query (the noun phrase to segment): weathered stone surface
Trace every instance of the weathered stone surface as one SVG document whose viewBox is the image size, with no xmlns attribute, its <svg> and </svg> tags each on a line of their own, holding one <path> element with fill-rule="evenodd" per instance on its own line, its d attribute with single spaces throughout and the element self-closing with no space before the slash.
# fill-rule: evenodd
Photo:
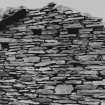
<svg viewBox="0 0 105 105">
<path fill-rule="evenodd" d="M 51 68 L 49 67 L 41 67 L 37 70 L 40 71 L 44 71 L 51 70 Z"/>
<path fill-rule="evenodd" d="M 34 51 L 28 51 L 28 53 L 39 54 L 43 54 L 46 53 L 42 50 L 36 51 L 38 50 Z"/>
<path fill-rule="evenodd" d="M 61 104 L 69 104 L 69 103 L 73 104 L 74 103 L 75 105 L 76 102 L 72 100 L 68 100 L 64 99 L 66 100 L 57 100 L 53 101 Z"/>
<path fill-rule="evenodd" d="M 7 59 L 7 60 L 12 61 L 16 60 L 16 57 L 14 56 L 9 56 Z"/>
<path fill-rule="evenodd" d="M 40 97 L 42 98 L 36 98 L 36 102 L 38 102 L 42 104 L 47 104 L 52 102 L 53 101 L 49 98 L 43 97 L 44 98 Z"/>
<path fill-rule="evenodd" d="M 79 101 L 80 104 L 84 104 L 91 105 L 99 105 L 101 103 L 97 101 L 98 102 L 92 101 Z"/>
<path fill-rule="evenodd" d="M 11 79 L 9 80 L 0 80 L 0 83 L 5 82 L 3 83 L 8 82 L 15 82 L 17 80 L 15 79 Z"/>
<path fill-rule="evenodd" d="M 54 61 L 45 61 L 41 62 L 34 65 L 38 67 L 47 66 L 51 64 L 54 64 L 56 62 Z"/>
<path fill-rule="evenodd" d="M 104 105 L 105 103 L 105 101 L 103 101 L 102 100 L 101 105 Z"/>
<path fill-rule="evenodd" d="M 102 19 L 89 16 L 62 6 L 58 6 L 54 3 L 49 3 L 48 5 L 40 9 L 30 10 L 31 9 L 22 8 L 18 10 L 9 10 L 12 12 L 9 14 L 7 13 L 0 22 L 0 105 L 100 105 L 104 105 L 105 95 L 105 40 L 104 42 L 105 36 L 105 29 L 102 23 Z"/>
<path fill-rule="evenodd" d="M 73 89 L 72 85 L 57 85 L 55 89 L 55 94 L 71 94 L 71 93 Z"/>
<path fill-rule="evenodd" d="M 40 103 L 29 100 L 21 100 L 18 102 L 25 104 L 35 104 L 36 105 Z"/>
<path fill-rule="evenodd" d="M 25 57 L 27 58 L 23 58 L 24 62 L 39 62 L 40 61 L 40 57 Z"/>
<path fill-rule="evenodd" d="M 53 94 L 53 91 L 48 89 L 39 89 L 35 91 L 40 94 L 49 94 L 47 95 Z"/>
<path fill-rule="evenodd" d="M 30 75 L 25 75 L 21 76 L 20 80 L 22 81 L 31 82 L 32 80 L 32 76 Z"/>
<path fill-rule="evenodd" d="M 2 38 L 1 36 L 0 41 L 1 42 L 16 42 L 16 39 L 12 38 Z"/>
<path fill-rule="evenodd" d="M 101 80 L 103 81 L 93 81 L 93 84 L 96 85 L 105 85 L 105 79 Z"/>
<path fill-rule="evenodd" d="M 4 54 L 9 55 L 15 55 L 17 53 L 15 52 L 7 52 Z"/>
<path fill-rule="evenodd" d="M 79 89 L 78 94 L 83 95 L 88 95 L 86 96 L 90 95 L 94 95 L 97 94 L 95 95 L 99 94 L 104 95 L 105 93 L 105 91 L 103 90 L 101 90 L 97 89 L 99 90 L 96 89 L 94 90 L 80 90 Z"/>
<path fill-rule="evenodd" d="M 97 58 L 97 55 L 80 55 L 82 56 L 78 56 L 77 60 L 78 59 L 83 61 L 94 60 Z"/>
</svg>

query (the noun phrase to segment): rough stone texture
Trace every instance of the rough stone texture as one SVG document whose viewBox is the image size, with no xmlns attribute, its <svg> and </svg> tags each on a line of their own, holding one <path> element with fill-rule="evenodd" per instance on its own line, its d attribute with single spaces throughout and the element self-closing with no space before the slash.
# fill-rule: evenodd
<svg viewBox="0 0 105 105">
<path fill-rule="evenodd" d="M 24 62 L 39 62 L 40 61 L 40 57 L 25 57 L 27 58 L 23 58 Z"/>
<path fill-rule="evenodd" d="M 27 9 L 20 9 L 15 11 L 15 13 L 6 15 L 7 17 L 0 21 L 0 105 L 105 105 L 105 28 L 102 22 L 102 19 L 89 16 L 76 11 L 70 9 L 66 7 L 57 5 L 53 3 L 49 3 L 48 5 L 40 9 L 31 10 Z"/>
<path fill-rule="evenodd" d="M 70 85 L 57 85 L 55 89 L 55 94 L 62 94 L 60 95 L 65 94 L 71 94 L 71 93 L 73 89 L 74 88 Z"/>
</svg>

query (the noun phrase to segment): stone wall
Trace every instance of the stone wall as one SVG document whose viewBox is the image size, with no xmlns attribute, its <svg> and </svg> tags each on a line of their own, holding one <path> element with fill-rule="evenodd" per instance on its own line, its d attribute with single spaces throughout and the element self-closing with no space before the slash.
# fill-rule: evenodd
<svg viewBox="0 0 105 105">
<path fill-rule="evenodd" d="M 32 10 L 27 10 L 27 15 L 25 19 L 21 19 L 17 22 L 12 23 L 11 25 L 7 25 L 6 30 L 1 30 L 0 35 L 0 42 L 1 43 L 0 56 L 0 105 L 105 105 L 105 38 L 105 31 L 104 26 L 102 22 L 101 23 L 102 19 L 84 15 L 82 13 L 74 11 L 62 6 L 55 5 L 54 3 L 50 3 L 49 5 L 44 7 L 40 9 Z"/>
</svg>

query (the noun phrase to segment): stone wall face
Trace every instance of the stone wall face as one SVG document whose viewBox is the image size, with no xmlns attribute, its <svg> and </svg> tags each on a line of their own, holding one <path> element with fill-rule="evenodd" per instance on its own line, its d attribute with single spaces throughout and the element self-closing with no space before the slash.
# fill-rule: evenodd
<svg viewBox="0 0 105 105">
<path fill-rule="evenodd" d="M 61 6 L 54 6 L 54 4 L 49 4 L 48 6 L 41 9 L 32 10 L 28 10 L 26 18 L 21 19 L 13 24 L 8 26 L 6 31 L 0 31 L 0 41 L 1 45 L 0 50 L 0 81 L 0 105 L 105 105 L 105 55 L 105 31 L 104 26 L 101 21 L 101 19 L 82 15 L 81 13 L 70 10 Z"/>
</svg>

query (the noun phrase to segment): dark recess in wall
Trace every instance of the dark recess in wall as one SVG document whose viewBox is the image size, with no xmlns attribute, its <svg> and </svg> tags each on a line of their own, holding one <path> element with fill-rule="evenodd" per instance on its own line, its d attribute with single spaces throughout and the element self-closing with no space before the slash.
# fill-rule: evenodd
<svg viewBox="0 0 105 105">
<path fill-rule="evenodd" d="M 32 32 L 36 35 L 41 35 L 42 30 L 40 29 L 32 29 Z"/>
<path fill-rule="evenodd" d="M 26 10 L 24 9 L 22 9 L 13 14 L 7 17 L 3 17 L 5 18 L 0 22 L 0 30 L 5 30 L 6 26 L 12 24 L 20 19 L 24 18 L 26 15 Z"/>
<path fill-rule="evenodd" d="M 76 28 L 68 28 L 68 33 L 71 34 L 78 34 L 78 29 Z"/>
<path fill-rule="evenodd" d="M 2 42 L 1 45 L 2 49 L 9 49 L 9 44 L 6 42 Z"/>
</svg>

